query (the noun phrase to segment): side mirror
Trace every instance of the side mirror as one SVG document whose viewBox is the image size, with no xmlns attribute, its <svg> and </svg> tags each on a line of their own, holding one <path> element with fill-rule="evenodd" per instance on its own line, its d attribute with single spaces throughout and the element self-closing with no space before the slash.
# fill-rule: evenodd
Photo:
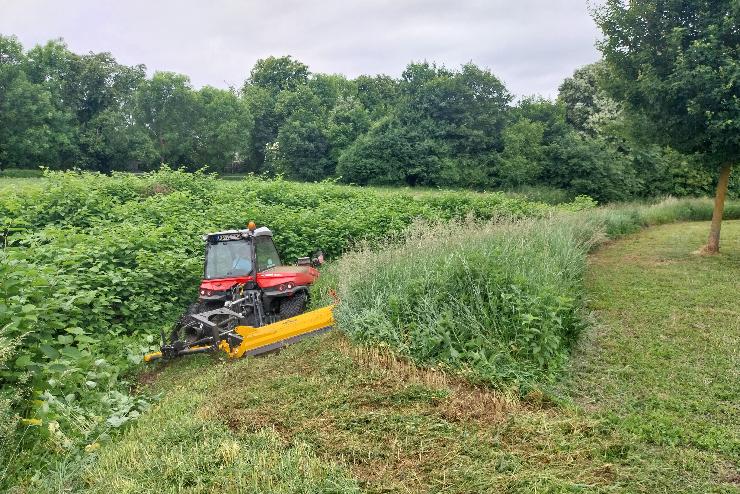
<svg viewBox="0 0 740 494">
<path fill-rule="evenodd" d="M 312 260 L 308 257 L 302 257 L 297 259 L 296 264 L 298 266 L 305 266 L 312 265 Z"/>
</svg>

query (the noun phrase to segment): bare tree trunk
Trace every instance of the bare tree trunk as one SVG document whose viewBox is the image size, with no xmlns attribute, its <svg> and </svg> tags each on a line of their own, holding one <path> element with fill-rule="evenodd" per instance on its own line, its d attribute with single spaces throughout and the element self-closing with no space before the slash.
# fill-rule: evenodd
<svg viewBox="0 0 740 494">
<path fill-rule="evenodd" d="M 728 188 L 730 172 L 732 168 L 732 164 L 728 162 L 722 166 L 719 179 L 717 186 L 715 200 L 709 237 L 707 245 L 704 247 L 703 252 L 709 254 L 714 254 L 719 252 L 720 234 L 721 225 L 724 207 L 725 199 Z"/>
</svg>

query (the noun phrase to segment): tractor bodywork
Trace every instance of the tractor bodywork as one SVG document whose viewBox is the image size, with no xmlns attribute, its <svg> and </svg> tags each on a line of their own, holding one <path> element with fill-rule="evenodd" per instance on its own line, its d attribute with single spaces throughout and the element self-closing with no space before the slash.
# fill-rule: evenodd
<svg viewBox="0 0 740 494">
<path fill-rule="evenodd" d="M 297 296 L 304 299 L 304 306 L 308 299 L 308 288 L 318 277 L 318 271 L 310 263 L 296 266 L 282 265 L 272 239 L 272 232 L 264 227 L 253 230 L 232 230 L 204 235 L 206 244 L 204 270 L 204 274 L 199 291 L 199 303 L 211 308 L 221 305 L 231 298 L 231 292 L 235 286 L 243 285 L 262 290 L 265 314 L 279 314 L 283 307 L 283 302 L 287 302 Z"/>
</svg>

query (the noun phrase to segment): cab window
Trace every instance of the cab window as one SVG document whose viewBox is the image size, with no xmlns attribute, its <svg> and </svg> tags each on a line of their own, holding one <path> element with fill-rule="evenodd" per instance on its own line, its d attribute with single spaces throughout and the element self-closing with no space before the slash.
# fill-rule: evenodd
<svg viewBox="0 0 740 494">
<path fill-rule="evenodd" d="M 269 236 L 259 236 L 255 238 L 255 250 L 257 265 L 257 271 L 262 271 L 281 264 L 280 259 L 271 237 Z"/>
</svg>

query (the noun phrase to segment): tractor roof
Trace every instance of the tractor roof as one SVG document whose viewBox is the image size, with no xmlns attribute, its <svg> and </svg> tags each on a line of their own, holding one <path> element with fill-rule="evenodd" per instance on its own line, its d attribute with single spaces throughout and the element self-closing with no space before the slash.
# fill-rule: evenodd
<svg viewBox="0 0 740 494">
<path fill-rule="evenodd" d="M 209 236 L 210 237 L 218 235 L 235 234 L 249 234 L 251 230 L 245 229 L 239 230 L 229 230 L 217 232 L 209 233 L 203 236 L 203 240 L 207 240 Z M 254 236 L 272 236 L 272 232 L 266 227 L 259 227 L 253 231 Z"/>
</svg>

